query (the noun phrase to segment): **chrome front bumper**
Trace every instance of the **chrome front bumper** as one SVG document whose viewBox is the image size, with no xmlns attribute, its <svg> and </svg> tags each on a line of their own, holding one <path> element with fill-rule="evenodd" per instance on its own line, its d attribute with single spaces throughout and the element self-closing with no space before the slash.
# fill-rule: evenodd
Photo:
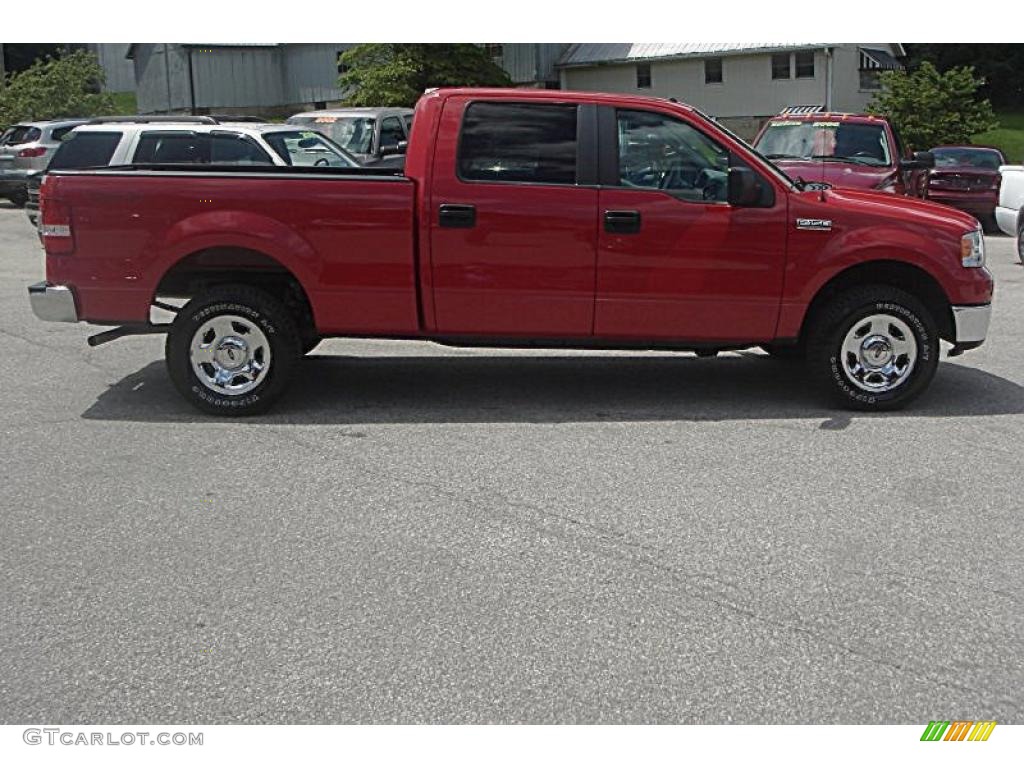
<svg viewBox="0 0 1024 768">
<path fill-rule="evenodd" d="M 985 340 L 990 321 L 991 311 L 991 304 L 984 305 L 964 306 L 952 306 L 955 328 L 955 344 L 979 344 Z"/>
<path fill-rule="evenodd" d="M 45 282 L 30 285 L 28 289 L 31 307 L 36 317 L 44 321 L 67 322 L 77 322 L 78 318 L 74 295 L 70 287 L 52 285 Z"/>
</svg>

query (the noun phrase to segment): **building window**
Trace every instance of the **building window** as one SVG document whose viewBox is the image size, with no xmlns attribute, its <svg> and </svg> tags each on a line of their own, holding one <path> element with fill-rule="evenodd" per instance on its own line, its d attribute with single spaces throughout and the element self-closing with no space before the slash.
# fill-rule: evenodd
<svg viewBox="0 0 1024 768">
<path fill-rule="evenodd" d="M 704 61 L 705 84 L 723 83 L 723 62 L 721 58 L 713 58 Z"/>
<path fill-rule="evenodd" d="M 493 60 L 498 60 L 503 58 L 503 44 L 485 44 L 485 48 L 489 57 Z"/>
<path fill-rule="evenodd" d="M 796 78 L 814 78 L 815 74 L 815 51 L 801 51 L 794 54 Z"/>
<path fill-rule="evenodd" d="M 652 81 L 651 74 L 651 64 L 638 64 L 636 67 L 636 84 L 638 89 L 647 89 L 651 88 Z"/>
<path fill-rule="evenodd" d="M 874 91 L 880 89 L 880 76 L 881 70 L 877 69 L 861 69 L 859 72 L 859 86 L 861 90 Z"/>
<path fill-rule="evenodd" d="M 791 53 L 773 54 L 771 58 L 771 64 L 772 80 L 791 79 Z"/>
<path fill-rule="evenodd" d="M 326 101 L 315 101 L 313 104 L 313 110 L 326 110 Z"/>
</svg>

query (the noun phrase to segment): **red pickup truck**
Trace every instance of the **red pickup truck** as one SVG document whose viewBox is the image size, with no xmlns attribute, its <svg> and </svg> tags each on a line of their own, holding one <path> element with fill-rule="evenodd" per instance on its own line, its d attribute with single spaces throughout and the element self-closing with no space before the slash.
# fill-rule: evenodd
<svg viewBox="0 0 1024 768">
<path fill-rule="evenodd" d="M 284 167 L 140 166 L 53 172 L 42 185 L 40 232 L 45 245 L 47 281 L 28 288 L 33 309 L 41 319 L 119 325 L 90 339 L 93 345 L 127 333 L 167 332 L 166 359 L 171 378 L 187 401 L 217 414 L 251 414 L 265 409 L 284 391 L 306 351 L 328 336 L 421 339 L 462 346 L 689 350 L 703 355 L 761 345 L 775 355 L 806 358 L 810 374 L 843 405 L 877 410 L 901 407 L 925 390 L 938 366 L 940 337 L 954 344 L 952 355 L 981 344 L 986 335 L 994 282 L 984 266 L 984 242 L 974 218 L 943 206 L 864 190 L 804 189 L 737 137 L 691 107 L 661 99 L 556 91 L 445 89 L 426 93 L 417 106 L 404 171 Z M 153 305 L 177 311 L 169 326 L 149 322 Z M 189 301 L 178 310 L 170 298 Z"/>
</svg>

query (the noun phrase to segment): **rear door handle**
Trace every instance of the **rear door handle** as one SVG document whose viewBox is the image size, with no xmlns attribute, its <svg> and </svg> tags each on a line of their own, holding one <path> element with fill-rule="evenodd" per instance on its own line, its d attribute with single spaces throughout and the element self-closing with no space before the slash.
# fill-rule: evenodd
<svg viewBox="0 0 1024 768">
<path fill-rule="evenodd" d="M 609 210 L 604 212 L 604 223 L 605 231 L 609 233 L 620 234 L 634 234 L 639 232 L 641 227 L 641 215 L 639 211 L 631 210 Z"/>
<path fill-rule="evenodd" d="M 476 211 L 475 206 L 462 204 L 441 204 L 439 210 L 439 222 L 440 226 L 450 228 L 474 228 L 476 220 Z"/>
</svg>

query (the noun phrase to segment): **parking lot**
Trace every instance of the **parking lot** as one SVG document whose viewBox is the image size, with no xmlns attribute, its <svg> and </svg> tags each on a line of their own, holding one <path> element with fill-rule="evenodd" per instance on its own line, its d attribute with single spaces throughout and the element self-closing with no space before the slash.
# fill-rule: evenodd
<svg viewBox="0 0 1024 768">
<path fill-rule="evenodd" d="M 493 352 L 403 342 L 327 341 L 303 367 L 289 397 L 269 416 L 232 422 L 199 415 L 180 399 L 164 373 L 162 337 L 133 337 L 93 349 L 84 343 L 91 327 L 38 322 L 29 309 L 25 287 L 43 278 L 42 250 L 23 213 L 0 201 L 0 378 L 3 491 L 0 500 L 0 721 L 8 723 L 454 722 L 925 723 L 933 719 L 1024 720 L 1024 550 L 1021 447 L 1024 443 L 1024 275 L 1009 238 L 988 237 L 988 261 L 998 280 L 993 325 L 985 347 L 942 364 L 929 393 L 907 412 L 869 416 L 828 409 L 807 389 L 800 369 L 752 351 L 706 359 L 661 353 Z"/>
</svg>

